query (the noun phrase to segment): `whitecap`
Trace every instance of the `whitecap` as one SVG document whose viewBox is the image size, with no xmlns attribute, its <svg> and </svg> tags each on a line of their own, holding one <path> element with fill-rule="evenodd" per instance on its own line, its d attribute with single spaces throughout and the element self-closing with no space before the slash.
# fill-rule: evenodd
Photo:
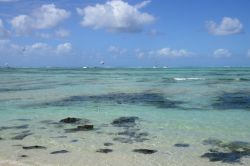
<svg viewBox="0 0 250 166">
<path fill-rule="evenodd" d="M 188 77 L 190 78 L 176 78 L 178 77 L 174 78 L 174 80 L 178 81 L 191 80 L 204 80 L 204 78 Z"/>
</svg>

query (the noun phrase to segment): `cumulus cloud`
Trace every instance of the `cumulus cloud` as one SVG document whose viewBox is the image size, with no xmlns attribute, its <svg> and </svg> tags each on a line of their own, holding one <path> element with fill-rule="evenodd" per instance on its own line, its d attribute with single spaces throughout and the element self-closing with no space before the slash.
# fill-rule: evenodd
<svg viewBox="0 0 250 166">
<path fill-rule="evenodd" d="M 7 29 L 6 30 L 3 24 L 3 22 L 0 18 L 0 40 L 1 38 L 5 38 L 9 37 L 10 33 Z"/>
<path fill-rule="evenodd" d="M 176 57 L 183 57 L 191 55 L 192 53 L 184 49 L 179 49 L 179 50 L 168 48 L 163 48 L 157 51 L 157 54 L 161 56 Z"/>
<path fill-rule="evenodd" d="M 148 31 L 147 34 L 148 35 L 152 37 L 161 36 L 165 35 L 164 34 L 163 32 L 159 32 L 159 31 L 155 29 L 152 29 Z"/>
<path fill-rule="evenodd" d="M 250 48 L 247 53 L 247 57 L 250 57 Z"/>
<path fill-rule="evenodd" d="M 59 44 L 56 48 L 56 53 L 58 54 L 62 54 L 69 53 L 72 49 L 72 44 L 68 42 L 67 43 Z"/>
<path fill-rule="evenodd" d="M 215 56 L 213 57 L 220 58 L 227 58 L 232 56 L 230 55 L 232 55 L 230 51 L 226 49 L 221 48 L 216 50 L 215 50 L 213 54 Z"/>
<path fill-rule="evenodd" d="M 128 51 L 126 49 L 117 47 L 118 46 L 111 46 L 108 48 L 108 52 L 113 54 L 120 55 L 125 53 Z"/>
<path fill-rule="evenodd" d="M 52 37 L 52 34 L 48 33 L 36 33 L 36 36 L 44 39 L 48 39 Z"/>
<path fill-rule="evenodd" d="M 67 30 L 63 29 L 58 29 L 53 32 L 47 33 L 41 32 L 37 32 L 36 35 L 37 37 L 45 39 L 56 38 L 64 38 L 69 36 L 70 34 L 71 33 Z"/>
<path fill-rule="evenodd" d="M 221 22 L 219 24 L 213 21 L 207 21 L 206 23 L 206 27 L 209 33 L 211 34 L 220 36 L 225 35 L 239 34 L 239 33 L 243 32 L 243 24 L 236 18 L 224 17 Z"/>
<path fill-rule="evenodd" d="M 0 0 L 0 2 L 15 2 L 19 0 L 17 0 Z"/>
<path fill-rule="evenodd" d="M 57 55 L 62 55 L 70 53 L 70 52 L 72 49 L 72 44 L 68 42 L 66 43 L 59 44 L 56 46 L 52 46 L 46 43 L 44 43 L 40 42 L 29 45 L 19 45 L 11 43 L 9 40 L 0 40 L 0 52 L 4 53 L 2 54 L 17 56 L 38 56 Z"/>
<path fill-rule="evenodd" d="M 57 8 L 56 7 L 54 4 L 44 4 L 46 5 L 42 5 L 41 7 L 34 11 L 29 15 L 19 15 L 13 18 L 10 22 L 13 28 L 16 32 L 20 34 L 24 33 L 28 33 L 32 31 L 32 30 L 41 29 L 46 29 L 54 27 L 64 20 L 68 18 L 70 16 L 70 12 L 67 11 L 63 9 Z"/>
<path fill-rule="evenodd" d="M 141 51 L 140 49 L 136 49 L 135 52 L 137 57 L 140 58 L 149 57 L 147 58 L 154 57 L 188 57 L 192 55 L 193 55 L 193 53 L 187 50 L 183 49 L 174 49 L 166 47 L 164 48 L 162 48 L 157 50 Z"/>
<path fill-rule="evenodd" d="M 140 9 L 146 6 L 150 1 L 145 1 L 139 4 L 133 6 L 121 0 L 110 0 L 112 1 L 108 1 L 104 4 L 97 4 L 94 6 L 88 6 L 82 9 L 78 8 L 77 7 L 77 11 L 79 15 L 83 16 L 83 18 L 81 22 L 81 25 L 85 27 L 91 27 L 95 29 L 104 29 L 111 32 L 138 32 L 142 31 L 144 25 L 150 24 L 151 23 L 155 21 L 155 17 L 145 12 L 141 12 Z"/>
<path fill-rule="evenodd" d="M 65 38 L 63 37 L 67 37 L 71 34 L 70 33 L 68 30 L 63 29 L 59 29 L 55 31 L 55 36 L 58 37 Z"/>
</svg>

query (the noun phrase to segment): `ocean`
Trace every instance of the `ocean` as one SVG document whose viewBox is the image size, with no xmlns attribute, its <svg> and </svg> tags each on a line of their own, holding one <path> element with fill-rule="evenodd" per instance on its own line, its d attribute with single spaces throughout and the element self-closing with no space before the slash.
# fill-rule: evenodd
<svg viewBox="0 0 250 166">
<path fill-rule="evenodd" d="M 0 165 L 41 165 L 104 166 L 187 166 L 250 165 L 250 68 L 118 68 L 36 68 L 0 68 Z"/>
</svg>

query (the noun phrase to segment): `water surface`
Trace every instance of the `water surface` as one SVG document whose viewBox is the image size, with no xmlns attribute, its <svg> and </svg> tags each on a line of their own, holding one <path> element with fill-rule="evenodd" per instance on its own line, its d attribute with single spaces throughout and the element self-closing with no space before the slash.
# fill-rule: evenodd
<svg viewBox="0 0 250 166">
<path fill-rule="evenodd" d="M 77 69 L 50 68 L 52 69 L 0 69 L 0 165 L 86 165 L 167 165 L 171 166 L 198 165 L 212 166 L 221 165 L 250 165 L 249 153 L 250 131 L 250 68 L 205 68 L 149 69 Z M 121 117 L 138 117 L 132 125 L 119 127 L 112 124 L 114 120 Z M 67 132 L 67 131 L 85 123 L 94 125 L 94 130 L 86 131 Z M 60 120 L 69 117 L 74 117 L 83 119 L 80 124 L 69 124 L 59 123 Z M 149 154 L 138 153 L 135 149 L 144 149 L 155 150 L 155 153 Z M 22 147 L 38 145 L 47 148 L 26 150 Z M 110 149 L 109 153 L 102 153 L 101 149 Z"/>
</svg>

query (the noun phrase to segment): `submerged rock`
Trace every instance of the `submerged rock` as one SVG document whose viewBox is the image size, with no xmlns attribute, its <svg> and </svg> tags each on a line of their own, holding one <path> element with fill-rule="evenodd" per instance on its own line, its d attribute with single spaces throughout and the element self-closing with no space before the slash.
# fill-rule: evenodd
<svg viewBox="0 0 250 166">
<path fill-rule="evenodd" d="M 94 129 L 94 125 L 89 124 L 85 124 L 87 125 L 78 126 L 76 127 L 80 130 L 93 130 Z"/>
<path fill-rule="evenodd" d="M 0 137 L 0 140 L 2 140 L 4 139 Z"/>
<path fill-rule="evenodd" d="M 68 153 L 70 151 L 64 150 L 60 150 L 58 151 L 54 151 L 49 154 L 57 154 Z"/>
<path fill-rule="evenodd" d="M 46 147 L 37 145 L 33 145 L 35 146 L 23 146 L 22 148 L 26 150 L 37 149 L 48 149 Z"/>
<path fill-rule="evenodd" d="M 104 146 L 111 146 L 115 144 L 112 143 L 106 142 L 108 143 L 104 143 Z"/>
<path fill-rule="evenodd" d="M 156 152 L 157 152 L 157 150 L 145 149 L 134 149 L 133 152 L 135 152 L 145 154 L 152 154 Z"/>
<path fill-rule="evenodd" d="M 134 127 L 136 125 L 136 121 L 140 119 L 139 118 L 134 116 L 130 116 L 132 117 L 121 117 L 117 119 L 114 120 L 111 124 L 115 126 L 116 127 Z"/>
<path fill-rule="evenodd" d="M 104 153 L 109 153 L 113 151 L 112 149 L 100 149 L 95 152 Z"/>
<path fill-rule="evenodd" d="M 117 135 L 120 135 L 124 137 L 117 137 L 112 140 L 117 141 L 123 143 L 130 143 L 139 142 L 143 142 L 149 139 L 147 138 L 146 138 L 149 134 L 146 132 L 140 132 L 140 128 L 139 130 L 137 123 L 135 122 L 140 119 L 139 118 L 134 116 L 130 116 L 132 117 L 121 117 L 114 120 L 111 124 L 116 127 L 122 127 L 126 130 L 117 133 Z"/>
<path fill-rule="evenodd" d="M 69 129 L 65 129 L 65 132 L 70 133 L 71 132 L 86 131 L 94 130 L 94 125 L 80 125 L 82 126 L 78 126 L 75 128 Z"/>
<path fill-rule="evenodd" d="M 112 139 L 114 140 L 112 141 L 116 141 L 122 143 L 128 143 L 132 144 L 133 142 L 134 141 L 130 138 L 120 137 L 116 137 Z"/>
<path fill-rule="evenodd" d="M 82 119 L 79 118 L 70 117 L 60 120 L 60 122 L 65 123 L 75 123 L 80 121 Z"/>
<path fill-rule="evenodd" d="M 17 140 L 22 140 L 26 137 L 30 135 L 32 135 L 32 133 L 22 133 L 20 134 L 15 136 L 10 139 Z"/>
<path fill-rule="evenodd" d="M 28 157 L 28 155 L 20 155 L 20 157 L 24 158 Z"/>
<path fill-rule="evenodd" d="M 173 145 L 176 147 L 189 147 L 191 145 L 188 144 L 178 143 Z"/>
<path fill-rule="evenodd" d="M 127 130 L 125 131 L 116 133 L 119 135 L 123 135 L 131 137 L 133 137 L 137 134 L 136 131 L 133 131 Z"/>
</svg>

